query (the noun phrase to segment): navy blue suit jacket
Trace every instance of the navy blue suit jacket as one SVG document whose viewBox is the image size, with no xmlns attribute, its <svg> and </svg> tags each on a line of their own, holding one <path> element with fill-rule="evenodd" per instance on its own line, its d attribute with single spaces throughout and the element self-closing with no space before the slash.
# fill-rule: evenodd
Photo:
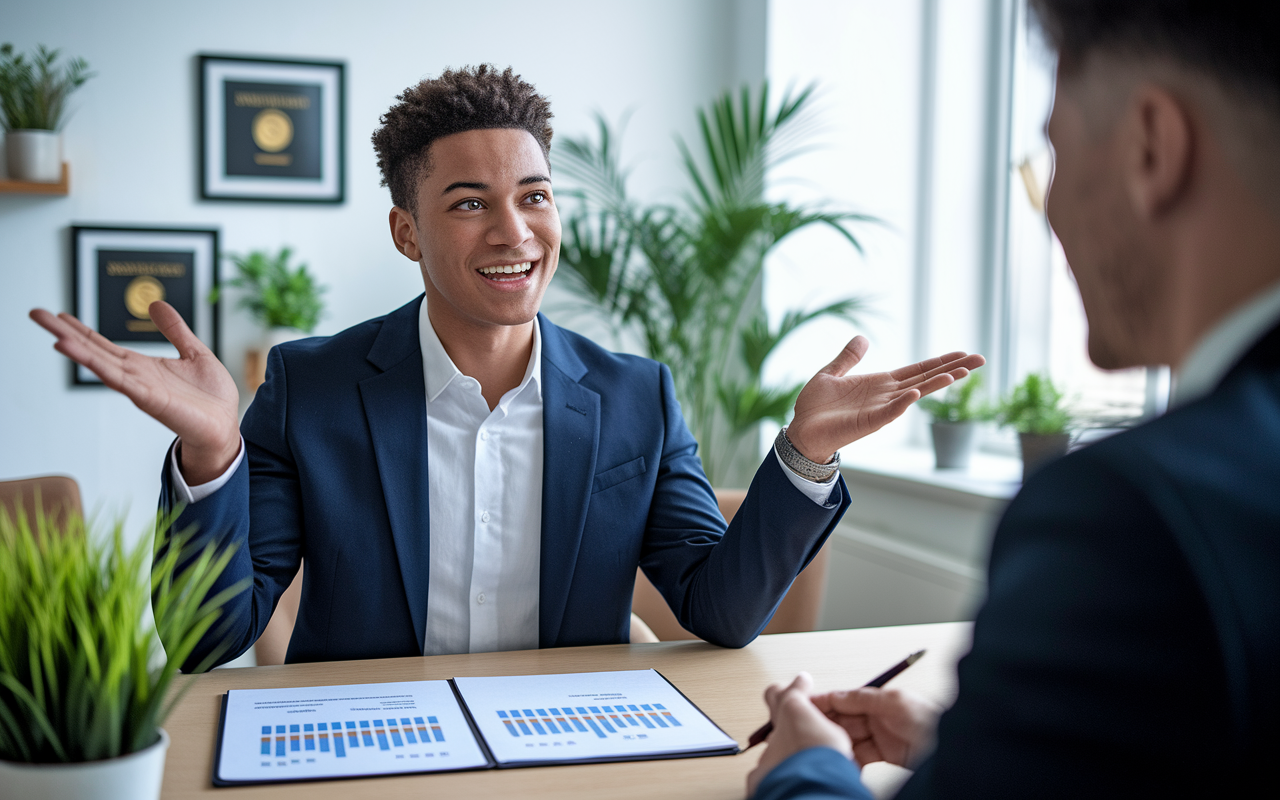
<svg viewBox="0 0 1280 800">
<path fill-rule="evenodd" d="M 941 719 L 937 749 L 901 791 L 899 798 L 1239 797 L 1275 783 L 1272 760 L 1280 750 L 1280 514 L 1280 332 L 1278 327 L 1257 344 L 1210 395 L 1141 427 L 1072 454 L 1038 473 L 1006 510 L 992 547 L 988 598 L 977 618 L 972 652 L 960 663 L 958 700 Z M 866 797 L 855 768 L 832 750 L 815 749 L 784 762 L 760 787 L 760 798 Z"/>
<path fill-rule="evenodd" d="M 232 659 L 255 643 L 303 558 L 307 559 L 300 607 L 286 659 L 291 662 L 422 655 L 427 613 L 429 558 L 428 469 L 450 467 L 428 463 L 425 393 L 418 323 L 421 297 L 394 312 L 337 334 L 278 346 L 268 356 L 267 378 L 241 424 L 248 455 L 225 488 L 184 510 L 176 525 L 198 524 L 198 544 L 213 536 L 238 546 L 234 560 L 214 591 L 251 576 L 254 586 L 227 606 L 230 648 L 218 661 Z M 814 556 L 850 502 L 842 482 L 822 507 L 794 488 L 771 453 L 759 469 L 741 511 L 727 530 L 679 407 L 668 368 L 651 360 L 609 352 L 539 316 L 543 346 L 544 474 L 541 538 L 539 642 L 544 647 L 627 642 L 635 568 L 640 565 L 687 629 L 716 644 L 742 647 L 759 634 L 797 574 Z M 217 644 L 211 633 L 187 662 L 193 666 Z M 170 497 L 166 464 L 161 504 Z"/>
</svg>

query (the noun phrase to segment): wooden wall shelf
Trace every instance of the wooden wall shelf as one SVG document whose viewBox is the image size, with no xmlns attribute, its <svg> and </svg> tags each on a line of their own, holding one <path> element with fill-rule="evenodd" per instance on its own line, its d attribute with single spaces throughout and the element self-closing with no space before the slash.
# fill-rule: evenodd
<svg viewBox="0 0 1280 800">
<path fill-rule="evenodd" d="M 65 161 L 62 165 L 61 181 L 54 183 L 35 182 L 0 179 L 0 194 L 23 194 L 56 195 L 65 196 L 69 194 L 69 166 Z"/>
</svg>

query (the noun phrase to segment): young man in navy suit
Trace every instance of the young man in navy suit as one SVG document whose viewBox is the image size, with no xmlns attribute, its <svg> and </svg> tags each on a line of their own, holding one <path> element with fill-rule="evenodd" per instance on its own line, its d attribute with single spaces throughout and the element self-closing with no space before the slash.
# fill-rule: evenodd
<svg viewBox="0 0 1280 800">
<path fill-rule="evenodd" d="M 760 632 L 796 575 L 816 553 L 850 501 L 836 470 L 837 449 L 891 421 L 916 399 L 963 376 L 983 359 L 958 352 L 886 374 L 846 376 L 868 347 L 858 336 L 808 385 L 797 402 L 795 418 L 761 466 L 741 511 L 726 529 L 679 409 L 669 369 L 653 361 L 611 353 L 549 322 L 538 310 L 557 265 L 561 232 L 547 157 L 551 136 L 549 103 L 517 75 L 484 67 L 451 71 L 406 90 L 373 137 L 394 206 L 388 219 L 395 247 L 421 269 L 426 294 L 389 314 L 331 336 L 279 346 L 268 357 L 267 378 L 240 426 L 236 421 L 237 391 L 229 375 L 168 305 L 155 303 L 150 314 L 182 356 L 176 360 L 147 358 L 114 346 L 69 317 L 33 311 L 34 319 L 59 337 L 56 346 L 178 434 L 163 473 L 162 504 L 187 503 L 177 523 L 238 547 L 234 561 L 214 591 L 249 577 L 254 586 L 228 605 L 229 630 L 207 636 L 188 664 L 197 664 L 226 640 L 223 662 L 252 646 L 305 557 L 302 597 L 287 660 L 303 661 L 503 650 L 627 641 L 634 571 L 642 567 L 687 629 L 718 645 L 744 646 Z"/>
<path fill-rule="evenodd" d="M 1106 369 L 1167 363 L 1176 373 L 1170 412 L 1156 421 L 1069 455 L 1035 476 L 1011 504 L 997 531 L 990 562 L 989 595 L 975 622 L 973 650 L 959 665 L 959 698 L 935 728 L 936 710 L 904 693 L 870 688 L 812 696 L 809 677 L 766 690 L 775 730 L 747 788 L 758 798 L 868 798 L 856 764 L 880 760 L 918 768 L 899 798 L 1245 797 L 1274 794 L 1280 710 L 1280 92 L 1280 6 L 1235 0 L 1032 0 L 1040 21 L 1059 54 L 1056 100 L 1047 128 L 1057 160 L 1047 211 L 1077 281 L 1088 317 L 1090 357 Z"/>
</svg>

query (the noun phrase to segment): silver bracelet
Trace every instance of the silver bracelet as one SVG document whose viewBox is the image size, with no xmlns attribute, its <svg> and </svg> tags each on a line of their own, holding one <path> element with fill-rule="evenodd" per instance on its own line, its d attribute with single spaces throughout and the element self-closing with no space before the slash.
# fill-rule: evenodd
<svg viewBox="0 0 1280 800">
<path fill-rule="evenodd" d="M 832 477 L 839 468 L 840 456 L 838 450 L 829 462 L 823 465 L 813 461 L 802 454 L 796 449 L 786 434 L 787 428 L 783 426 L 775 441 L 775 447 L 785 465 L 802 477 L 815 482 L 824 482 Z"/>
</svg>

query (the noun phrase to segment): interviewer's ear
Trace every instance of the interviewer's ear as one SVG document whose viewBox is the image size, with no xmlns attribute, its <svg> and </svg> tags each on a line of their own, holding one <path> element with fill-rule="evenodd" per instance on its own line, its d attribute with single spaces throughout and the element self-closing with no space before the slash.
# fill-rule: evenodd
<svg viewBox="0 0 1280 800">
<path fill-rule="evenodd" d="M 1124 121 L 1126 132 L 1125 153 L 1122 163 L 1129 192 L 1136 213 L 1145 220 L 1159 217 L 1176 205 L 1186 190 L 1192 172 L 1194 140 L 1192 120 L 1182 102 L 1165 89 L 1154 84 L 1142 83 L 1135 88 Z"/>
<path fill-rule="evenodd" d="M 421 250 L 417 241 L 417 233 L 413 218 L 408 210 L 398 207 L 392 207 L 389 216 L 389 223 L 392 236 L 397 249 L 409 259 L 416 262 L 421 259 Z"/>
</svg>

